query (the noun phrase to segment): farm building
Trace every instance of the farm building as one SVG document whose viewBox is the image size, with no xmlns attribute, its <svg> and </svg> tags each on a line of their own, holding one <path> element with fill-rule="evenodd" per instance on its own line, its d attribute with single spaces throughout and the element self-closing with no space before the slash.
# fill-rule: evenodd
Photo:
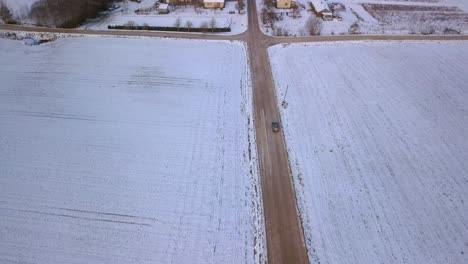
<svg viewBox="0 0 468 264">
<path fill-rule="evenodd" d="M 176 5 L 188 5 L 192 4 L 192 0 L 160 0 L 161 3 Z"/>
<path fill-rule="evenodd" d="M 159 14 L 168 14 L 169 12 L 169 4 L 162 3 L 158 6 L 157 10 Z"/>
<path fill-rule="evenodd" d="M 218 8 L 224 8 L 225 2 L 224 0 L 203 0 L 204 9 L 205 8 L 215 9 Z"/>
<path fill-rule="evenodd" d="M 276 3 L 276 7 L 279 8 L 284 9 L 288 9 L 294 7 L 295 3 L 295 1 L 293 0 L 277 0 Z"/>
<path fill-rule="evenodd" d="M 149 14 L 153 11 L 153 7 L 147 7 L 143 8 L 140 8 L 135 10 L 135 13 L 138 14 Z"/>
<path fill-rule="evenodd" d="M 323 0 L 311 0 L 311 5 L 313 8 L 316 14 L 322 17 L 323 20 L 331 20 L 333 19 L 333 15 L 329 8 L 328 3 Z"/>
</svg>

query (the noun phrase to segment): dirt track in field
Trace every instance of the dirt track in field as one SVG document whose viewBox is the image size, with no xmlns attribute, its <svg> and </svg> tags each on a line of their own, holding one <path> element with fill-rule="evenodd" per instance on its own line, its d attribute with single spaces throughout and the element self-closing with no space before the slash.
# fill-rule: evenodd
<svg viewBox="0 0 468 264">
<path fill-rule="evenodd" d="M 292 37 L 285 37 L 275 38 L 264 35 L 260 30 L 255 0 L 248 0 L 249 30 L 239 35 L 231 36 L 187 33 L 154 32 L 144 31 L 117 31 L 70 29 L 57 29 L 8 25 L 0 25 L 0 30 L 35 32 L 59 33 L 85 35 L 124 36 L 135 37 L 139 36 L 169 38 L 215 40 L 232 40 L 243 41 L 247 43 L 250 64 L 252 73 L 253 95 L 257 146 L 259 157 L 260 174 L 262 187 L 268 263 L 308 263 L 307 251 L 305 246 L 303 232 L 298 213 L 296 199 L 289 168 L 285 144 L 282 132 L 274 133 L 271 128 L 271 122 L 281 120 L 275 94 L 275 90 L 270 67 L 267 50 L 269 46 L 284 43 L 375 40 L 387 41 L 422 40 L 468 40 L 468 36 L 408 35 L 404 36 L 394 35 L 360 35 L 338 36 Z"/>
</svg>

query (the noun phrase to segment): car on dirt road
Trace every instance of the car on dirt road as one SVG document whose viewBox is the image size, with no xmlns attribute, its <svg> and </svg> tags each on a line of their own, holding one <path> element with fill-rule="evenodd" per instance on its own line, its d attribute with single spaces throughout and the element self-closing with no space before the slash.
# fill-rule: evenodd
<svg viewBox="0 0 468 264">
<path fill-rule="evenodd" d="M 108 8 L 108 11 L 113 11 L 118 9 L 122 6 L 118 5 L 115 4 L 111 6 Z"/>
<path fill-rule="evenodd" d="M 280 128 L 280 126 L 278 122 L 272 122 L 272 128 L 273 132 L 278 132 Z"/>
</svg>

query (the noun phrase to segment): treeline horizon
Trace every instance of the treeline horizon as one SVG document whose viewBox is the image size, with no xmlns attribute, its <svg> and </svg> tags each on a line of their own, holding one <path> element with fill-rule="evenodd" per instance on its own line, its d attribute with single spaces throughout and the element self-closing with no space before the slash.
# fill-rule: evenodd
<svg viewBox="0 0 468 264">
<path fill-rule="evenodd" d="M 38 26 L 53 27 L 74 28 L 80 26 L 86 19 L 96 17 L 100 11 L 104 10 L 110 1 L 108 0 L 40 0 L 31 6 L 30 16 L 31 18 Z"/>
</svg>

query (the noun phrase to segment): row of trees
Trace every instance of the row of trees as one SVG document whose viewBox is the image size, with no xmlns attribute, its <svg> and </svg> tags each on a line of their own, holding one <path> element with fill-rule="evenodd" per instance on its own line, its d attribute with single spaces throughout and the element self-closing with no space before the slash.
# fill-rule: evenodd
<svg viewBox="0 0 468 264">
<path fill-rule="evenodd" d="M 299 36 L 304 36 L 308 35 L 312 36 L 316 35 L 320 35 L 321 30 L 322 26 L 322 19 L 318 18 L 313 15 L 311 15 L 307 20 L 305 23 L 304 28 L 299 29 L 298 32 Z M 276 36 L 288 36 L 290 35 L 290 31 L 286 28 L 278 27 L 280 26 L 276 26 L 271 30 L 273 30 L 273 34 Z"/>
<path fill-rule="evenodd" d="M 7 6 L 4 2 L 3 0 L 0 0 L 0 20 L 2 20 L 6 23 L 10 23 L 10 22 L 14 21 L 13 18 L 12 14 Z"/>
<path fill-rule="evenodd" d="M 208 31 L 209 28 L 213 33 L 216 28 L 217 28 L 217 24 L 215 18 L 213 18 L 209 21 L 205 21 L 200 24 L 200 29 L 204 32 Z M 183 25 L 190 30 L 193 26 L 193 25 L 192 21 L 188 20 L 187 20 L 184 25 L 181 18 L 177 18 L 174 23 L 174 26 L 178 31 Z M 233 23 L 233 19 L 229 17 L 226 21 L 226 28 L 231 28 L 231 27 Z"/>
<path fill-rule="evenodd" d="M 41 0 L 32 5 L 30 17 L 39 25 L 51 27 L 62 27 L 69 28 L 78 26 L 88 18 L 95 17 L 99 11 L 105 9 L 109 0 Z"/>
<path fill-rule="evenodd" d="M 146 30 L 169 31 L 194 32 L 202 32 L 202 33 L 210 31 L 214 33 L 225 32 L 231 32 L 230 23 L 229 25 L 229 20 L 227 21 L 229 26 L 227 27 L 218 27 L 215 19 L 213 18 L 209 21 L 205 21 L 201 23 L 199 27 L 195 27 L 192 21 L 188 20 L 184 23 L 182 23 L 182 20 L 178 18 L 175 22 L 173 26 L 151 26 L 146 23 L 142 25 L 137 24 L 133 21 L 129 21 L 123 25 L 109 25 L 107 29 L 115 29 L 138 30 Z"/>
</svg>

